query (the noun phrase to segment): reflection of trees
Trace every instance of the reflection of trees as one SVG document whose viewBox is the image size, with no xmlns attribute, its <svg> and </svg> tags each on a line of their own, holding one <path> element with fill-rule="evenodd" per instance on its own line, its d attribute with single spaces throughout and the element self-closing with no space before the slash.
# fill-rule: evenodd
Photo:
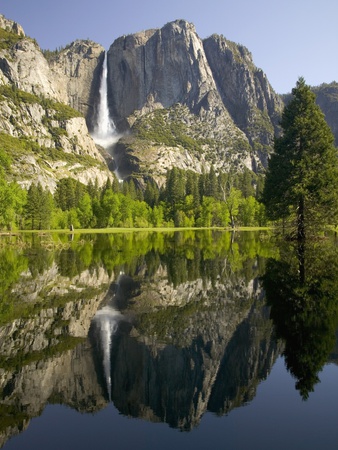
<svg viewBox="0 0 338 450">
<path fill-rule="evenodd" d="M 287 368 L 297 380 L 296 387 L 303 399 L 308 398 L 309 392 L 313 391 L 315 384 L 319 381 L 318 374 L 327 360 L 329 355 L 335 344 L 335 332 L 338 325 L 338 281 L 337 277 L 338 259 L 337 249 L 333 246 L 331 241 L 327 240 L 319 243 L 307 243 L 305 247 L 300 245 L 296 250 L 289 247 L 281 250 L 282 257 L 280 261 L 272 259 L 267 262 L 266 271 L 263 282 L 268 302 L 271 306 L 271 317 L 275 323 L 277 335 L 285 341 L 284 355 Z"/>
</svg>

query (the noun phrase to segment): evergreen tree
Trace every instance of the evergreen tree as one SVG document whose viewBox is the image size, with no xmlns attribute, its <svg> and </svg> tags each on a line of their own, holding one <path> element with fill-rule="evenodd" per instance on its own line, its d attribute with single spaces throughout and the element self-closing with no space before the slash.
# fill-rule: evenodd
<svg viewBox="0 0 338 450">
<path fill-rule="evenodd" d="M 146 184 L 144 195 L 144 200 L 147 204 L 153 208 L 154 206 L 158 204 L 159 198 L 159 189 L 157 185 L 153 180 L 149 179 Z"/>
<path fill-rule="evenodd" d="M 35 229 L 38 218 L 39 206 L 38 190 L 37 186 L 33 183 L 32 183 L 28 190 L 26 208 L 25 206 L 26 218 L 29 223 L 29 228 L 31 229 Z"/>
<path fill-rule="evenodd" d="M 51 194 L 48 190 L 43 189 L 40 183 L 36 185 L 33 183 L 28 190 L 26 208 L 26 220 L 28 220 L 29 226 L 32 229 L 49 229 L 51 220 L 51 216 L 53 209 L 53 198 Z"/>
<path fill-rule="evenodd" d="M 76 199 L 76 192 L 75 194 L 76 186 L 75 188 L 76 181 L 71 178 L 62 178 L 58 183 L 54 196 L 56 204 L 59 207 L 64 211 L 68 210 L 75 207 Z"/>
<path fill-rule="evenodd" d="M 200 205 L 200 201 L 199 182 L 199 175 L 196 173 L 192 171 L 188 171 L 186 174 L 186 195 L 191 195 L 193 198 L 193 205 L 196 211 Z"/>
<path fill-rule="evenodd" d="M 292 99 L 283 112 L 281 124 L 283 135 L 275 141 L 275 152 L 270 159 L 262 199 L 266 207 L 268 218 L 272 220 L 291 218 L 296 218 L 296 235 L 298 240 L 304 240 L 307 232 L 312 227 L 321 224 L 336 223 L 338 208 L 338 164 L 337 151 L 334 145 L 334 138 L 319 107 L 315 102 L 315 96 L 301 77 L 292 92 Z"/>
<path fill-rule="evenodd" d="M 186 184 L 185 175 L 184 171 L 175 167 L 167 173 L 166 187 L 165 200 L 167 202 L 170 209 L 170 217 L 174 218 L 175 214 L 180 208 L 184 200 L 186 192 Z"/>
<path fill-rule="evenodd" d="M 216 174 L 214 169 L 212 165 L 209 174 L 207 175 L 206 186 L 206 190 L 205 195 L 208 196 L 212 197 L 216 199 L 219 197 L 218 184 L 218 182 Z"/>
<path fill-rule="evenodd" d="M 112 189 L 114 193 L 119 193 L 120 191 L 120 183 L 116 176 L 115 175 L 114 173 L 113 178 Z"/>
</svg>

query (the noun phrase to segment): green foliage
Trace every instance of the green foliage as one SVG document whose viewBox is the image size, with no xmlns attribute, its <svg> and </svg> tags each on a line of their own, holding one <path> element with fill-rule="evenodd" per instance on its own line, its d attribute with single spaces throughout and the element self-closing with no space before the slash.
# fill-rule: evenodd
<svg viewBox="0 0 338 450">
<path fill-rule="evenodd" d="M 0 175 L 3 176 L 2 170 L 7 172 L 10 170 L 11 162 L 11 158 L 2 144 L 2 137 L 8 135 L 2 135 L 4 134 L 0 133 L 0 163 L 1 173 Z"/>
<path fill-rule="evenodd" d="M 13 32 L 0 28 L 0 50 L 6 50 L 10 48 L 14 45 L 19 41 L 23 39 L 23 36 L 21 36 Z"/>
<path fill-rule="evenodd" d="M 6 174 L 10 175 L 10 165 L 12 161 L 16 161 L 32 153 L 37 157 L 40 164 L 44 164 L 45 161 L 66 161 L 69 165 L 80 164 L 84 167 L 100 166 L 102 164 L 95 159 L 87 155 L 79 155 L 72 153 L 66 153 L 60 149 L 41 147 L 39 144 L 27 137 L 21 137 L 19 138 L 0 132 L 0 160 L 6 169 Z M 65 130 L 54 135 L 57 139 L 62 134 L 64 134 Z"/>
<path fill-rule="evenodd" d="M 50 120 L 63 121 L 68 120 L 72 118 L 79 117 L 83 117 L 80 112 L 67 105 L 63 103 L 57 102 L 51 99 L 37 96 L 33 94 L 23 91 L 15 87 L 15 85 L 0 85 L 0 101 L 5 99 L 10 100 L 14 103 L 15 106 L 18 106 L 22 103 L 29 104 L 39 104 L 47 111 L 46 120 Z"/>
<path fill-rule="evenodd" d="M 196 139 L 187 134 L 187 128 L 183 117 L 180 117 L 178 112 L 174 108 L 170 110 L 162 109 L 156 110 L 141 118 L 136 122 L 133 128 L 136 133 L 138 138 L 173 147 L 180 146 L 188 150 L 199 152 L 202 152 L 203 140 Z"/>
<path fill-rule="evenodd" d="M 51 193 L 47 190 L 43 189 L 39 182 L 36 186 L 33 182 L 30 187 L 28 191 L 27 198 L 27 202 L 25 205 L 25 218 L 28 224 L 29 229 L 37 229 L 41 230 L 50 228 L 52 209 L 53 211 L 53 199 Z"/>
<path fill-rule="evenodd" d="M 54 50 L 44 49 L 43 48 L 42 52 L 47 61 L 51 61 L 55 59 L 59 54 L 65 50 L 69 46 L 63 47 L 64 46 L 60 46 Z"/>
<path fill-rule="evenodd" d="M 268 217 L 272 220 L 291 218 L 296 218 L 296 234 L 298 239 L 304 239 L 307 232 L 327 224 L 336 224 L 338 212 L 338 166 L 337 151 L 333 144 L 334 140 L 332 133 L 326 123 L 322 112 L 315 102 L 315 96 L 301 78 L 292 93 L 293 98 L 284 110 L 281 124 L 283 131 L 283 136 L 275 140 L 275 151 L 270 160 L 263 195 L 263 201 L 266 207 Z"/>
<path fill-rule="evenodd" d="M 38 147 L 34 142 L 27 139 L 21 138 L 17 138 L 5 133 L 0 132 L 0 147 L 1 151 L 0 155 L 1 157 L 1 161 L 4 161 L 5 166 L 8 170 L 13 159 L 27 152 L 36 150 Z"/>
<path fill-rule="evenodd" d="M 11 230 L 17 226 L 21 226 L 22 227 L 23 209 L 26 202 L 27 192 L 21 188 L 18 184 L 14 182 L 8 183 L 1 177 L 1 169 L 0 171 L 0 229 L 5 229 Z"/>
<path fill-rule="evenodd" d="M 48 118 L 52 120 L 63 121 L 78 117 L 84 117 L 81 113 L 68 105 L 46 98 L 42 98 L 39 103 L 48 111 Z"/>
<path fill-rule="evenodd" d="M 14 103 L 15 106 L 19 106 L 21 103 L 30 104 L 34 104 L 36 103 L 41 104 L 41 99 L 37 96 L 33 94 L 20 90 L 13 85 L 0 85 L 0 101 L 5 99 L 10 100 Z"/>
<path fill-rule="evenodd" d="M 6 182 L 2 173 L 3 183 L 0 187 L 0 194 L 12 202 L 6 211 L 0 211 L 0 226 L 37 229 L 48 228 L 60 229 L 69 228 L 71 223 L 75 228 L 138 227 L 210 227 L 217 226 L 221 227 L 265 224 L 264 209 L 254 197 L 257 184 L 257 177 L 248 171 L 238 174 L 217 174 L 213 168 L 207 173 L 199 174 L 174 168 L 167 172 L 166 185 L 160 190 L 154 180 L 149 178 L 144 188 L 134 179 L 124 181 L 122 185 L 115 179 L 101 188 L 95 183 L 91 182 L 86 186 L 72 178 L 59 179 L 53 198 L 50 193 L 33 184 L 26 197 L 23 191 L 14 184 L 10 185 Z M 11 160 L 22 160 L 22 157 L 31 153 L 42 160 L 56 160 L 65 159 L 68 163 L 78 162 L 78 156 L 53 149 L 41 148 L 37 143 L 25 138 L 16 138 L 0 132 L 0 155 L 9 177 Z M 89 166 L 92 158 L 88 158 Z M 3 207 L 8 204 L 4 200 Z"/>
</svg>

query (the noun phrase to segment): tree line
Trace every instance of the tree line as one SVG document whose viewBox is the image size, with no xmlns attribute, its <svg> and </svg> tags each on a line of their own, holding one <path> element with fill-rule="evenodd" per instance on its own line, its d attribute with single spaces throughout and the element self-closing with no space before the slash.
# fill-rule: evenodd
<svg viewBox="0 0 338 450">
<path fill-rule="evenodd" d="M 137 180 L 132 178 L 122 183 L 117 180 L 115 176 L 100 188 L 97 181 L 85 185 L 72 178 L 60 179 L 53 194 L 40 184 L 32 183 L 27 192 L 14 182 L 6 183 L 3 171 L 0 172 L 0 229 L 51 229 L 86 228 L 131 227 L 141 228 L 152 227 L 212 227 L 245 226 L 266 225 L 264 206 L 257 200 L 262 184 L 261 179 L 247 170 L 242 173 L 222 173 L 217 175 L 212 167 L 208 173 L 199 174 L 174 168 L 167 171 L 165 184 L 161 188 L 150 178 L 143 186 Z"/>
</svg>

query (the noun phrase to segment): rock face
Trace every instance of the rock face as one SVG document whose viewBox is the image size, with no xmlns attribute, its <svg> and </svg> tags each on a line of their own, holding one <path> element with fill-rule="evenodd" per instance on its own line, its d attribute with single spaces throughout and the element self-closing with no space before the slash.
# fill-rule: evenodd
<svg viewBox="0 0 338 450">
<path fill-rule="evenodd" d="M 167 169 L 176 167 L 201 173 L 213 166 L 216 171 L 242 171 L 245 167 L 257 173 L 265 172 L 274 137 L 279 131 L 278 124 L 282 109 L 282 100 L 273 90 L 263 72 L 254 65 L 250 51 L 216 34 L 202 41 L 199 37 L 193 25 L 181 19 L 167 24 L 162 29 L 153 29 L 118 38 L 108 50 L 108 102 L 111 116 L 119 133 L 125 133 L 114 148 L 109 149 L 115 159 L 115 164 L 106 155 L 106 161 L 94 148 L 94 144 L 87 132 L 95 132 L 104 57 L 104 47 L 91 41 L 76 41 L 58 52 L 41 52 L 35 41 L 27 37 L 19 25 L 0 16 L 0 27 L 11 36 L 0 49 L 0 86 L 11 86 L 41 98 L 46 98 L 69 105 L 81 113 L 85 118 L 66 123 L 53 121 L 52 128 L 67 131 L 55 139 L 55 135 L 44 123 L 48 111 L 42 106 L 14 105 L 1 101 L 0 131 L 16 137 L 27 136 L 41 146 L 62 148 L 65 152 L 80 155 L 88 155 L 107 167 L 76 170 L 58 173 L 58 168 L 64 167 L 63 162 L 46 162 L 53 167 L 53 174 L 39 174 L 41 181 L 53 191 L 59 177 L 72 176 L 86 182 L 96 176 L 101 184 L 110 176 L 107 166 L 117 168 L 122 179 L 135 174 L 139 180 L 151 177 L 160 185 L 164 183 Z M 337 138 L 336 86 L 332 84 L 318 91 L 318 102 L 326 114 L 326 118 Z M 27 178 L 32 176 L 38 165 L 33 154 L 25 162 L 32 162 Z M 25 187 L 29 185 L 28 180 L 20 180 Z M 15 171 L 24 173 L 21 166 Z"/>
<path fill-rule="evenodd" d="M 0 51 L 0 69 L 4 77 L 3 82 L 14 86 L 19 89 L 33 94 L 52 98 L 59 101 L 63 95 L 54 87 L 53 78 L 48 63 L 36 43 L 28 38 L 23 38 L 12 47 L 6 50 Z"/>
<path fill-rule="evenodd" d="M 50 103 L 47 109 L 37 96 L 30 96 L 28 102 L 24 99 L 18 103 L 15 99 L 11 98 L 11 90 L 5 92 L 0 100 L 0 131 L 5 135 L 11 136 L 11 146 L 7 150 L 12 160 L 11 173 L 8 174 L 9 179 L 15 178 L 18 183 L 24 187 L 28 188 L 32 182 L 40 182 L 42 186 L 54 192 L 58 180 L 67 177 L 72 177 L 86 184 L 91 180 L 98 180 L 99 185 L 103 185 L 112 175 L 107 167 L 104 159 L 88 132 L 84 117 L 58 118 L 57 103 Z M 28 144 L 24 150 L 21 143 L 23 136 Z"/>
<path fill-rule="evenodd" d="M 108 52 L 110 99 L 110 105 L 113 118 L 118 127 L 124 126 L 124 122 L 137 110 L 144 114 L 156 108 L 168 108 L 177 103 L 186 104 L 192 112 L 198 114 L 202 110 L 213 110 L 218 106 L 222 106 L 214 80 L 203 49 L 203 44 L 197 35 L 193 25 L 184 21 L 177 21 L 169 24 L 158 30 L 151 30 L 120 38 L 115 41 Z"/>
<path fill-rule="evenodd" d="M 3 30 L 9 31 L 23 37 L 25 36 L 25 33 L 22 27 L 17 23 L 11 20 L 6 19 L 3 15 L 0 14 L 0 28 L 5 29 Z"/>
<path fill-rule="evenodd" d="M 244 166 L 255 171 L 262 170 L 267 164 L 267 159 L 272 146 L 274 135 L 278 130 L 277 125 L 282 106 L 280 98 L 274 93 L 263 72 L 254 66 L 250 53 L 245 49 L 219 36 L 213 36 L 203 42 L 198 36 L 193 25 L 182 20 L 166 24 L 162 29 L 151 30 L 119 38 L 111 46 L 108 53 L 108 88 L 110 112 L 118 128 L 123 131 L 131 128 L 134 137 L 138 138 L 145 119 L 149 119 L 145 127 L 152 127 L 156 121 L 152 120 L 154 111 L 164 108 L 171 114 L 179 105 L 187 109 L 182 118 L 175 117 L 173 127 L 184 127 L 186 136 L 203 146 L 199 157 L 189 149 L 179 145 L 175 148 L 163 149 L 164 142 L 156 139 L 156 129 L 152 134 L 152 141 L 147 144 L 138 140 L 133 143 L 129 138 L 127 143 L 122 140 L 120 144 L 126 147 L 125 158 L 133 158 L 139 161 L 139 172 L 149 172 L 149 163 L 154 174 L 160 179 L 161 166 L 172 167 L 187 167 L 199 173 L 201 163 L 207 169 L 212 164 L 221 171 L 237 165 L 237 170 L 241 170 Z M 159 155 L 171 152 L 171 163 Z M 153 161 L 158 162 L 155 172 Z"/>
<path fill-rule="evenodd" d="M 91 41 L 75 41 L 49 60 L 49 64 L 55 77 L 55 84 L 61 94 L 61 101 L 69 105 L 83 114 L 91 131 L 94 126 L 99 95 L 98 96 L 104 53 L 104 47 Z"/>
<path fill-rule="evenodd" d="M 333 82 L 329 84 L 324 84 L 320 86 L 313 88 L 316 95 L 316 101 L 322 110 L 325 116 L 325 118 L 333 133 L 335 137 L 335 145 L 338 146 L 338 88 L 338 82 Z"/>
<path fill-rule="evenodd" d="M 279 96 L 275 94 L 262 70 L 255 67 L 250 53 L 244 46 L 237 45 L 221 36 L 214 35 L 203 41 L 205 52 L 224 104 L 237 126 L 245 132 L 254 150 L 265 151 L 266 157 L 273 144 L 274 135 L 279 133 L 278 124 L 282 107 L 282 101 Z M 266 165 L 267 159 L 263 163 Z"/>
</svg>

